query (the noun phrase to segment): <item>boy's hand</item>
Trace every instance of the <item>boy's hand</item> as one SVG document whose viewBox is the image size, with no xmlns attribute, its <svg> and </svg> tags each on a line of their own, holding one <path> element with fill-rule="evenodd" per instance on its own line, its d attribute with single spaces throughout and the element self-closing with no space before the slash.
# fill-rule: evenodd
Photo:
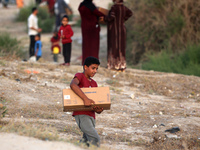
<svg viewBox="0 0 200 150">
<path fill-rule="evenodd" d="M 99 17 L 99 21 L 102 22 L 104 21 L 104 17 Z"/>
<path fill-rule="evenodd" d="M 84 105 L 86 106 L 90 106 L 95 104 L 95 102 L 93 100 L 89 99 L 88 99 L 84 101 Z"/>
<path fill-rule="evenodd" d="M 103 110 L 103 108 L 98 107 L 100 106 L 95 106 L 92 108 L 96 113 L 100 114 Z"/>
<path fill-rule="evenodd" d="M 42 32 L 42 30 L 40 27 L 38 30 L 37 28 L 37 32 L 40 32 L 38 33 Z"/>
</svg>

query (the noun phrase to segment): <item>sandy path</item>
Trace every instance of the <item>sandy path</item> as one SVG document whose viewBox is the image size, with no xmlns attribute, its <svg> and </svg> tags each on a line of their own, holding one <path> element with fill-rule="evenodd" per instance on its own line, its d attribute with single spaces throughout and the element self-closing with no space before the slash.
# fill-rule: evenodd
<svg viewBox="0 0 200 150">
<path fill-rule="evenodd" d="M 61 142 L 58 142 L 42 141 L 34 138 L 21 136 L 15 134 L 1 133 L 0 134 L 0 139 L 1 149 L 4 150 L 67 150 L 65 149 L 72 150 L 83 150 L 82 148 L 74 146 L 73 144 Z"/>
</svg>

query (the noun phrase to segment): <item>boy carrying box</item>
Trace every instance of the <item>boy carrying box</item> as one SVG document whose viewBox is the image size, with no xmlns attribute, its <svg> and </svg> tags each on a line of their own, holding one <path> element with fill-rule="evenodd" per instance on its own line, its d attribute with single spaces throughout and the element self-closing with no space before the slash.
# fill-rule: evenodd
<svg viewBox="0 0 200 150">
<path fill-rule="evenodd" d="M 84 94 L 80 88 L 97 87 L 97 83 L 91 78 L 97 73 L 98 67 L 100 64 L 99 60 L 97 58 L 91 57 L 87 57 L 84 62 L 83 67 L 83 73 L 76 73 L 70 85 L 71 89 L 83 100 L 85 106 L 89 106 L 88 107 L 95 104 L 95 102 L 91 99 L 90 99 Z M 94 106 L 93 109 L 93 111 L 74 111 L 72 115 L 73 116 L 74 116 L 77 123 L 77 124 L 83 133 L 83 138 L 79 142 L 86 143 L 88 147 L 90 143 L 91 144 L 99 147 L 100 145 L 100 138 L 95 128 L 95 112 L 99 114 L 103 111 L 103 108 L 101 108 L 98 106 Z"/>
</svg>

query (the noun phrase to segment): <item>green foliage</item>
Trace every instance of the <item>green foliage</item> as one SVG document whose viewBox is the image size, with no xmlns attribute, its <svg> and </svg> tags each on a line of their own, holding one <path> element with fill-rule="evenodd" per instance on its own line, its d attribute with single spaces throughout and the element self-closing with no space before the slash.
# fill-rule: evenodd
<svg viewBox="0 0 200 150">
<path fill-rule="evenodd" d="M 139 0 L 141 1 L 135 0 L 128 0 L 126 4 L 128 8 L 132 10 L 134 15 L 129 20 L 126 24 L 127 28 L 127 63 L 130 65 L 136 64 L 140 62 L 146 52 L 152 51 L 153 52 L 159 52 L 164 49 L 171 49 L 174 54 L 181 50 L 184 50 L 188 43 L 193 44 L 198 44 L 200 41 L 200 26 L 199 22 L 200 18 L 199 13 L 200 1 L 193 0 L 189 1 L 175 0 L 177 1 L 165 0 Z"/>
<path fill-rule="evenodd" d="M 23 52 L 21 47 L 19 45 L 20 41 L 19 41 L 15 38 L 11 38 L 11 37 L 8 33 L 2 32 L 4 33 L 0 33 L 0 56 L 16 55 L 18 57 L 23 57 L 25 53 Z"/>
<path fill-rule="evenodd" d="M 3 127 L 2 128 L 0 131 L 3 132 L 18 133 L 20 135 L 28 136 L 38 138 L 38 139 L 45 140 L 54 141 L 59 139 L 59 136 L 55 128 L 49 127 L 42 125 L 35 126 L 30 123 L 18 122 L 14 122 L 10 121 L 9 124 Z"/>
<path fill-rule="evenodd" d="M 200 76 L 200 53 L 199 48 L 200 50 L 200 45 L 195 45 L 197 46 L 188 46 L 184 52 L 177 54 L 173 54 L 173 52 L 168 50 L 169 51 L 164 51 L 164 50 L 158 53 L 148 54 L 147 53 L 148 61 L 143 63 L 142 65 L 142 69 L 148 70 L 152 70 L 164 72 L 170 72 L 179 73 L 183 74 L 190 75 Z"/>
<path fill-rule="evenodd" d="M 166 32 L 170 34 L 169 37 L 170 37 L 176 34 L 176 33 L 180 33 L 180 32 L 183 28 L 185 25 L 184 19 L 182 15 L 179 13 L 181 12 L 175 11 L 174 12 L 173 11 L 171 15 L 170 13 L 167 17 L 168 24 Z"/>
<path fill-rule="evenodd" d="M 38 24 L 41 29 L 42 27 L 42 32 L 44 33 L 48 33 L 53 31 L 54 19 L 55 18 L 48 18 L 43 20 L 39 19 Z"/>
<path fill-rule="evenodd" d="M 16 21 L 22 22 L 26 22 L 28 18 L 31 13 L 32 7 L 34 6 L 31 5 L 21 8 L 16 18 Z"/>
<path fill-rule="evenodd" d="M 145 3 L 152 6 L 159 8 L 160 8 L 165 4 L 166 0 L 146 0 Z"/>
<path fill-rule="evenodd" d="M 2 97 L 0 97 L 0 119 L 4 117 L 5 117 L 5 115 L 7 111 L 7 109 L 5 105 L 4 107 L 5 101 L 6 100 Z"/>
</svg>

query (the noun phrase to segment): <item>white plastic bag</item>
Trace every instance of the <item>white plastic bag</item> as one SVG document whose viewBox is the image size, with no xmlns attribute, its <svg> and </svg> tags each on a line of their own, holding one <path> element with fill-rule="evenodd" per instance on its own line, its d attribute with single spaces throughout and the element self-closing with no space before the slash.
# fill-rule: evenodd
<svg viewBox="0 0 200 150">
<path fill-rule="evenodd" d="M 36 56 L 31 56 L 29 59 L 30 62 L 36 62 Z"/>
</svg>

